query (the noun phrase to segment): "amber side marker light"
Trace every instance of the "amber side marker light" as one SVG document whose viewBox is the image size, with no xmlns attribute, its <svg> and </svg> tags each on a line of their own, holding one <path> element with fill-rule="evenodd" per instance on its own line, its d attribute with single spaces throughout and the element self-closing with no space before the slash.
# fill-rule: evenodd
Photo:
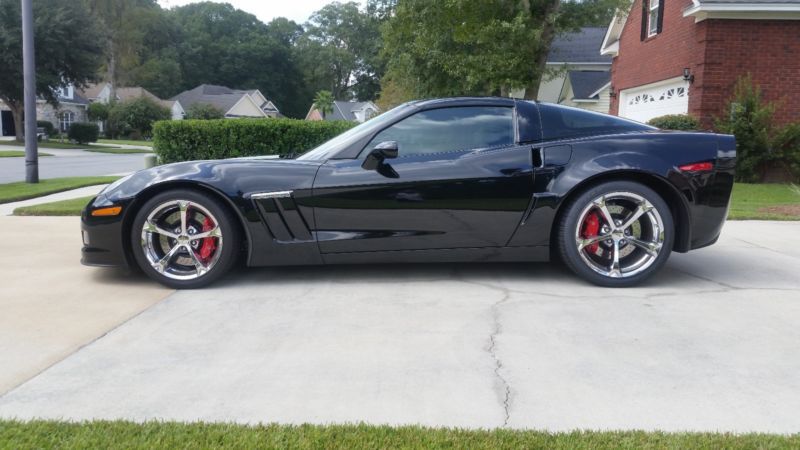
<svg viewBox="0 0 800 450">
<path fill-rule="evenodd" d="M 677 168 L 683 172 L 704 172 L 713 170 L 713 164 L 710 162 L 702 162 L 700 163 L 696 163 L 683 165 Z"/>
<path fill-rule="evenodd" d="M 113 207 L 108 207 L 96 209 L 91 212 L 91 216 L 100 217 L 115 216 L 120 214 L 122 210 L 122 206 L 115 206 Z"/>
</svg>

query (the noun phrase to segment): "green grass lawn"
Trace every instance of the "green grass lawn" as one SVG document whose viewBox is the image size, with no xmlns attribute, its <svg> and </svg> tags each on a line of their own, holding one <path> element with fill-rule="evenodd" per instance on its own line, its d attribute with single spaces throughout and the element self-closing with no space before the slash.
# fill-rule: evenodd
<svg viewBox="0 0 800 450">
<path fill-rule="evenodd" d="M 111 183 L 120 177 L 69 177 L 67 178 L 61 178 L 45 179 L 36 184 L 30 184 L 23 182 L 0 184 L 0 203 L 7 203 L 29 199 L 51 194 L 93 185 L 106 184 Z"/>
<path fill-rule="evenodd" d="M 24 157 L 26 152 L 22 151 L 10 150 L 11 151 L 1 150 L 0 151 L 0 158 L 7 157 Z M 42 157 L 43 156 L 52 156 L 52 154 L 38 152 L 38 156 Z"/>
<path fill-rule="evenodd" d="M 56 141 L 57 140 L 45 141 L 38 142 L 38 148 L 63 149 L 87 149 L 110 148 L 117 148 L 119 147 L 104 145 L 87 145 Z M 0 145 L 6 145 L 11 146 L 24 147 L 25 143 L 14 141 L 1 141 Z"/>
<path fill-rule="evenodd" d="M 122 154 L 137 154 L 152 153 L 152 151 L 141 149 L 136 149 L 114 148 L 103 147 L 101 148 L 89 148 L 84 151 L 91 152 L 99 153 Z"/>
<path fill-rule="evenodd" d="M 701 433 L 623 432 L 603 432 L 579 431 L 564 433 L 551 433 L 539 431 L 495 430 L 466 430 L 437 428 L 352 425 L 319 426 L 311 425 L 290 426 L 282 425 L 267 425 L 251 426 L 228 424 L 149 422 L 142 424 L 100 421 L 79 423 L 43 421 L 26 422 L 0 421 L 0 448 L 47 448 L 70 449 L 100 448 L 109 449 L 196 448 L 235 449 L 390 449 L 562 449 L 566 450 L 597 449 L 800 449 L 800 435 Z"/>
<path fill-rule="evenodd" d="M 16 208 L 12 213 L 17 216 L 79 216 L 81 211 L 89 202 L 93 197 L 89 196 L 74 199 L 59 201 Z"/>
<path fill-rule="evenodd" d="M 733 191 L 729 219 L 734 220 L 800 220 L 800 187 L 794 185 L 772 184 L 751 184 L 735 183 Z"/>
<path fill-rule="evenodd" d="M 144 146 L 153 147 L 153 141 L 135 140 L 109 139 L 108 139 L 99 139 L 97 143 L 106 144 L 112 144 L 129 145 Z"/>
</svg>

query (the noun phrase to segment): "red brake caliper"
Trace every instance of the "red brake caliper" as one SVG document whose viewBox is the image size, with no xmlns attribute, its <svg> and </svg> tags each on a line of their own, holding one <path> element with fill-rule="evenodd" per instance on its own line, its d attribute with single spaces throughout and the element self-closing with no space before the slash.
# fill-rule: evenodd
<svg viewBox="0 0 800 450">
<path fill-rule="evenodd" d="M 199 257 L 203 263 L 208 263 L 211 258 L 211 256 L 216 249 L 216 242 L 214 237 L 207 237 L 202 240 L 202 244 L 199 251 Z M 206 217 L 203 224 L 202 232 L 207 232 L 213 230 L 215 226 L 210 218 Z"/>
<path fill-rule="evenodd" d="M 586 239 L 591 238 L 597 236 L 600 229 L 600 221 L 596 212 L 592 212 L 585 219 L 583 224 L 582 237 Z M 585 247 L 590 253 L 596 253 L 598 248 L 599 242 L 596 242 Z"/>
</svg>

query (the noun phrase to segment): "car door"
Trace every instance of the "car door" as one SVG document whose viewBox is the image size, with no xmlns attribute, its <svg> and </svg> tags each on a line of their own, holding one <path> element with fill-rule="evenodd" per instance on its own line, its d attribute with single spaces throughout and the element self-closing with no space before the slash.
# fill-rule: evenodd
<svg viewBox="0 0 800 450">
<path fill-rule="evenodd" d="M 356 159 L 328 160 L 318 171 L 312 191 L 317 237 L 321 253 L 493 247 L 504 246 L 511 237 L 530 201 L 533 185 L 530 146 L 517 146 L 513 107 L 483 105 L 429 109 L 417 112 L 375 134 Z M 364 164 L 374 147 L 387 142 L 396 142 L 397 157 L 384 160 L 377 165 Z"/>
</svg>

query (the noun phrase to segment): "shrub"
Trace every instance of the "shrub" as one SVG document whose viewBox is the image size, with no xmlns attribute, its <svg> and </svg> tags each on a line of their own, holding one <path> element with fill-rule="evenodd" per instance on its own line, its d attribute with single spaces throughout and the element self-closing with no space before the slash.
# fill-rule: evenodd
<svg viewBox="0 0 800 450">
<path fill-rule="evenodd" d="M 48 136 L 52 137 L 56 135 L 55 127 L 53 123 L 49 121 L 37 121 L 37 127 L 39 128 L 43 128 L 47 134 Z"/>
<path fill-rule="evenodd" d="M 107 125 L 109 133 L 112 137 L 127 136 L 133 132 L 137 132 L 142 136 L 147 137 L 151 136 L 153 123 L 160 120 L 167 120 L 171 118 L 170 110 L 162 106 L 151 99 L 144 97 L 138 98 L 116 104 L 110 108 Z"/>
<path fill-rule="evenodd" d="M 647 122 L 648 124 L 664 130 L 696 131 L 700 129 L 700 124 L 698 119 L 690 115 L 678 114 L 671 115 L 665 115 L 654 118 Z"/>
<path fill-rule="evenodd" d="M 194 120 L 206 120 L 223 119 L 225 115 L 223 111 L 213 105 L 205 103 L 194 103 L 186 112 L 186 118 Z"/>
<path fill-rule="evenodd" d="M 105 121 L 108 119 L 110 108 L 111 107 L 107 104 L 99 102 L 93 102 L 88 105 L 87 109 L 87 113 L 89 120 L 96 121 Z"/>
<path fill-rule="evenodd" d="M 355 123 L 343 121 L 307 121 L 291 119 L 224 119 L 220 120 L 199 120 L 165 121 L 156 123 L 154 129 L 154 149 L 163 163 L 202 159 L 221 159 L 234 157 L 268 155 L 280 155 L 285 156 L 306 151 L 334 137 L 355 125 Z"/>
<path fill-rule="evenodd" d="M 68 130 L 68 138 L 80 144 L 86 144 L 92 142 L 96 142 L 99 136 L 99 128 L 97 124 L 91 123 L 73 123 Z"/>
<path fill-rule="evenodd" d="M 759 87 L 753 84 L 751 76 L 747 75 L 738 79 L 729 107 L 730 114 L 716 120 L 716 127 L 719 132 L 735 135 L 737 142 L 737 155 L 736 180 L 746 182 L 761 182 L 770 168 L 775 166 L 800 167 L 800 125 L 794 124 L 783 127 L 775 126 L 774 117 L 778 103 L 764 101 Z"/>
</svg>

